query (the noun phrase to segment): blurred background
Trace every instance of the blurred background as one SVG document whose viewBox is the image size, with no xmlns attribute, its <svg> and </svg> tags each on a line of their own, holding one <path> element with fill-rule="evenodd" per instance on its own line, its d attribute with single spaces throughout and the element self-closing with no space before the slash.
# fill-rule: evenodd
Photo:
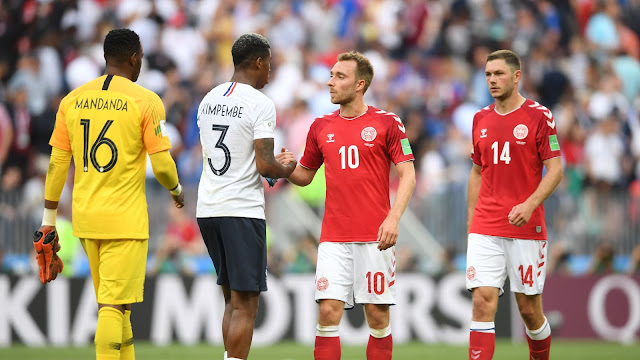
<svg viewBox="0 0 640 360">
<path fill-rule="evenodd" d="M 566 176 L 545 205 L 550 244 L 545 307 L 554 326 L 570 338 L 600 338 L 628 342 L 640 335 L 640 176 L 640 0 L 442 0 L 292 0 L 288 1 L 214 0 L 3 0 L 0 4 L 0 267 L 8 291 L 24 281 L 36 281 L 30 238 L 41 222 L 45 179 L 50 151 L 49 141 L 59 102 L 69 91 L 104 73 L 102 42 L 111 28 L 128 27 L 140 34 L 145 56 L 139 83 L 160 95 L 166 108 L 167 124 L 187 202 L 184 210 L 175 210 L 168 192 L 157 183 L 148 165 L 147 195 L 150 220 L 149 282 L 144 303 L 152 306 L 160 300 L 149 289 L 159 289 L 161 276 L 176 276 L 189 288 L 215 272 L 202 242 L 195 218 L 197 187 L 203 165 L 196 116 L 198 104 L 211 88 L 230 79 L 233 72 L 231 44 L 242 33 L 255 32 L 265 35 L 271 43 L 273 58 L 270 82 L 263 90 L 277 105 L 276 149 L 285 146 L 300 158 L 312 119 L 337 109 L 330 101 L 326 84 L 337 54 L 357 48 L 372 61 L 376 73 L 365 102 L 401 116 L 416 158 L 417 187 L 402 221 L 397 250 L 397 268 L 416 281 L 404 283 L 408 293 L 427 283 L 425 291 L 434 292 L 450 278 L 461 302 L 453 326 L 446 315 L 434 315 L 434 329 L 449 327 L 459 332 L 439 339 L 411 329 L 405 338 L 427 341 L 464 341 L 471 307 L 464 286 L 467 211 L 466 192 L 470 168 L 471 128 L 474 112 L 492 103 L 483 74 L 486 56 L 496 49 L 512 49 L 522 57 L 521 94 L 548 107 L 555 116 Z M 270 284 L 284 284 L 283 295 L 295 306 L 298 297 L 291 295 L 296 281 L 313 292 L 313 276 L 325 194 L 323 174 L 320 170 L 312 185 L 299 189 L 281 180 L 272 188 L 266 187 Z M 73 165 L 60 204 L 58 227 L 71 297 L 81 293 L 90 270 L 82 248 L 70 232 Z M 502 336 L 521 337 L 521 325 L 505 325 Z M 27 342 L 15 328 L 0 343 Z M 501 304 L 505 324 L 511 324 L 513 307 Z M 295 337 L 295 310 L 285 337 Z M 578 311 L 574 325 L 567 328 L 568 311 Z M 39 288 L 33 298 L 46 304 L 45 291 Z M 308 300 L 312 326 L 315 319 L 312 297 Z M 565 300 L 576 293 L 584 293 L 584 300 Z M 391 173 L 392 198 L 398 179 Z M 446 312 L 442 303 L 435 312 Z"/>
</svg>

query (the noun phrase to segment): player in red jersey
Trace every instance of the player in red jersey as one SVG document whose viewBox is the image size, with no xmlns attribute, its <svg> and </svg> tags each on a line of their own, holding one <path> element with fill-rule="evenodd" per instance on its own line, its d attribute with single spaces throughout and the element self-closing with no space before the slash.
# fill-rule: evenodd
<svg viewBox="0 0 640 360">
<path fill-rule="evenodd" d="M 472 157 L 474 165 L 470 175 L 468 191 L 468 213 L 467 288 L 472 290 L 473 312 L 470 333 L 469 359 L 478 360 L 492 359 L 495 346 L 494 320 L 499 296 L 507 276 L 510 280 L 510 288 L 514 292 L 520 313 L 526 326 L 531 359 L 549 359 L 551 331 L 542 309 L 542 294 L 546 273 L 547 236 L 542 203 L 553 191 L 562 179 L 563 173 L 555 121 L 550 110 L 534 101 L 525 98 L 518 93 L 518 84 L 522 76 L 519 56 L 508 50 L 498 50 L 487 57 L 485 74 L 488 86 L 495 103 L 478 111 L 474 117 L 472 136 L 473 140 Z M 543 165 L 547 171 L 543 178 Z"/>
<path fill-rule="evenodd" d="M 311 182 L 318 168 L 324 163 L 326 178 L 326 202 L 316 270 L 316 301 L 320 304 L 314 355 L 316 359 L 340 359 L 341 351 L 338 328 L 344 309 L 353 307 L 355 303 L 362 303 L 371 334 L 365 356 L 370 360 L 391 360 L 392 348 L 389 305 L 395 303 L 395 249 L 399 228 L 399 220 L 407 206 L 415 186 L 414 157 L 402 122 L 398 116 L 365 104 L 363 97 L 373 78 L 373 67 L 365 56 L 357 52 L 341 53 L 332 69 L 328 84 L 332 103 L 340 105 L 340 109 L 330 114 L 316 118 L 309 131 L 303 157 L 288 180 L 296 185 L 305 186 Z M 390 161 L 394 163 L 400 180 L 394 204 L 390 207 L 389 192 Z M 283 163 L 293 159 L 293 154 L 284 151 L 276 157 Z"/>
</svg>

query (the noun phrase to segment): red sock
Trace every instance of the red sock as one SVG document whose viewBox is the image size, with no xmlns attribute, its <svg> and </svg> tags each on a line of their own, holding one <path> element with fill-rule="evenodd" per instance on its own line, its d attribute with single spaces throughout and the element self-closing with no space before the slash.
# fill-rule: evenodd
<svg viewBox="0 0 640 360">
<path fill-rule="evenodd" d="M 529 345 L 530 358 L 534 360 L 549 360 L 550 353 L 551 335 L 548 336 L 548 337 L 542 340 L 533 340 L 527 336 L 527 340 Z"/>
<path fill-rule="evenodd" d="M 340 360 L 341 356 L 341 346 L 339 337 L 330 337 L 316 336 L 314 354 L 314 360 Z"/>
<path fill-rule="evenodd" d="M 495 348 L 495 333 L 491 333 L 472 331 L 470 333 L 469 358 L 471 360 L 491 360 L 493 356 Z"/>
<path fill-rule="evenodd" d="M 383 338 L 377 338 L 370 335 L 366 351 L 366 360 L 392 360 L 392 352 L 393 344 L 392 335 L 390 334 Z"/>
</svg>

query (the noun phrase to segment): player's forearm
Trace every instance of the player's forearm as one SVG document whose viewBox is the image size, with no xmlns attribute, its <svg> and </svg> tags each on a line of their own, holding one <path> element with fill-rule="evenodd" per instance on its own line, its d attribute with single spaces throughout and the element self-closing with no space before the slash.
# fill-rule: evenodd
<svg viewBox="0 0 640 360">
<path fill-rule="evenodd" d="M 303 187 L 309 185 L 312 181 L 317 171 L 317 169 L 314 170 L 305 168 L 299 164 L 297 164 L 295 169 L 287 179 L 290 182 L 298 186 L 302 186 Z"/>
<path fill-rule="evenodd" d="M 467 228 L 467 232 L 469 231 L 474 211 L 478 201 L 481 184 L 481 174 L 478 166 L 474 165 L 474 167 L 471 171 L 469 179 L 468 188 L 468 211 Z"/>
<path fill-rule="evenodd" d="M 415 171 L 412 160 L 404 165 L 401 164 L 397 165 L 405 167 L 399 172 L 399 184 L 394 203 L 391 208 L 388 215 L 399 220 L 407 207 L 416 185 Z"/>
<path fill-rule="evenodd" d="M 550 196 L 563 178 L 563 171 L 561 163 L 559 159 L 555 162 L 554 166 L 547 166 L 547 172 L 534 192 L 526 201 L 534 208 L 536 208 L 545 200 Z"/>
<path fill-rule="evenodd" d="M 169 190 L 173 190 L 178 186 L 179 182 L 177 170 L 175 163 L 168 150 L 167 150 L 156 153 L 150 155 L 153 172 L 158 182 L 164 187 Z"/>
<path fill-rule="evenodd" d="M 274 178 L 274 179 L 281 178 L 286 178 L 292 172 L 291 168 L 297 165 L 295 163 L 291 163 L 287 165 L 283 165 L 274 158 L 272 162 L 266 163 L 264 162 L 258 165 L 258 171 L 263 177 Z"/>
<path fill-rule="evenodd" d="M 54 147 L 52 147 L 51 155 L 45 182 L 45 201 L 50 201 L 50 205 L 51 207 L 55 201 L 56 208 L 66 181 L 68 171 L 73 153 Z"/>
</svg>

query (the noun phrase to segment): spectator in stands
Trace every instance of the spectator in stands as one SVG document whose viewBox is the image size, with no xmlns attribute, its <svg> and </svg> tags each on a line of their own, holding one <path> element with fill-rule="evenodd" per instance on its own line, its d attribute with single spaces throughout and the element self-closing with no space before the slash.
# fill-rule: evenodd
<svg viewBox="0 0 640 360">
<path fill-rule="evenodd" d="M 12 145 L 13 137 L 13 130 L 12 121 L 4 105 L 0 102 L 0 178 L 2 175 L 2 171 Z"/>
<path fill-rule="evenodd" d="M 549 256 L 549 263 L 546 271 L 550 274 L 552 273 L 564 275 L 570 275 L 571 271 L 569 262 L 571 253 L 568 248 L 564 242 L 558 241 L 560 242 L 555 242 L 550 245 Z"/>
<path fill-rule="evenodd" d="M 153 275 L 163 272 L 178 272 L 184 275 L 191 276 L 196 275 L 195 257 L 205 254 L 205 249 L 198 226 L 195 220 L 183 211 L 175 207 L 172 202 L 167 205 L 168 214 L 167 217 L 168 221 L 165 234 L 159 248 L 156 250 L 150 272 Z"/>
<path fill-rule="evenodd" d="M 31 130 L 32 115 L 27 104 L 28 98 L 28 94 L 25 83 L 19 83 L 10 88 L 7 106 L 7 110 L 12 121 L 13 133 L 12 146 L 5 163 L 5 168 L 12 167 L 17 169 L 20 173 L 19 185 L 22 185 L 28 175 L 28 170 L 30 166 L 32 149 Z"/>
<path fill-rule="evenodd" d="M 310 233 L 306 233 L 296 242 L 295 247 L 290 250 L 285 256 L 285 260 L 289 265 L 286 270 L 287 272 L 294 273 L 315 273 L 317 258 L 317 250 L 318 242 Z"/>
<path fill-rule="evenodd" d="M 600 244 L 596 250 L 595 254 L 593 255 L 592 262 L 589 272 L 591 274 L 609 274 L 615 272 L 613 264 L 614 254 L 614 250 L 612 244 L 606 241 Z"/>
<path fill-rule="evenodd" d="M 631 275 L 635 275 L 640 273 L 640 245 L 636 245 L 632 251 L 627 271 L 627 273 Z"/>
</svg>

